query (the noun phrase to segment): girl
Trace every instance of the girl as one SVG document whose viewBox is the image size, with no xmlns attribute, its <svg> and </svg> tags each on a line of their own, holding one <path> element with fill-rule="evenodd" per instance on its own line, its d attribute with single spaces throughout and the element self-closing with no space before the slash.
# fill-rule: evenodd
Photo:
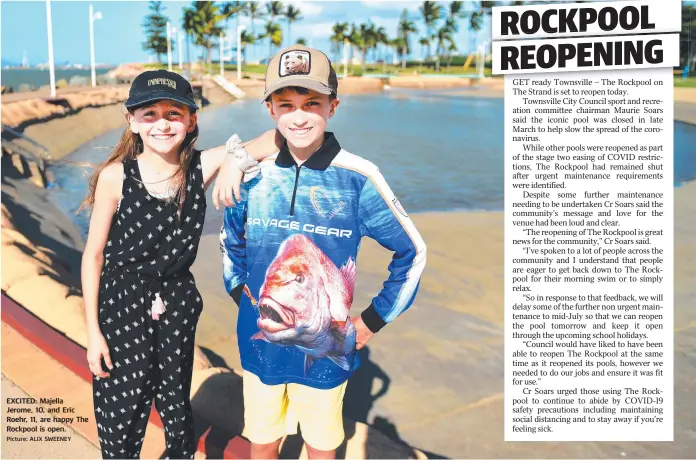
<svg viewBox="0 0 696 460">
<path fill-rule="evenodd" d="M 109 158 L 94 174 L 84 206 L 92 206 L 90 226 L 82 263 L 82 282 L 88 334 L 87 358 L 93 377 L 93 399 L 102 455 L 106 458 L 139 458 L 153 399 L 165 428 L 167 453 L 170 458 L 194 458 L 195 445 L 190 393 L 196 327 L 202 308 L 202 300 L 189 269 L 194 262 L 203 226 L 206 208 L 205 191 L 223 163 L 228 170 L 239 171 L 234 157 L 225 153 L 228 149 L 239 155 L 239 144 L 200 152 L 194 147 L 198 134 L 196 106 L 190 82 L 176 73 L 158 70 L 144 72 L 134 79 L 126 105 L 128 126 Z M 263 157 L 278 151 L 272 129 L 247 146 L 252 155 Z M 236 173 L 227 172 L 225 177 L 236 177 Z"/>
</svg>

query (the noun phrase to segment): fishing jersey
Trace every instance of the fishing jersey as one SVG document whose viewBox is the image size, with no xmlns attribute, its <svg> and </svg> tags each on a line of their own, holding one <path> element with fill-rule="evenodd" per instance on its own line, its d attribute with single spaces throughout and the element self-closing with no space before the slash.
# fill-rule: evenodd
<svg viewBox="0 0 696 460">
<path fill-rule="evenodd" d="M 259 176 L 242 185 L 242 200 L 234 207 L 226 209 L 220 239 L 223 256 L 223 277 L 226 290 L 239 305 L 237 332 L 242 368 L 255 374 L 266 384 L 298 383 L 321 389 L 332 388 L 344 382 L 360 366 L 356 351 L 356 332 L 350 317 L 356 274 L 356 260 L 362 237 L 370 237 L 393 253 L 388 278 L 369 306 L 361 315 L 367 327 L 375 333 L 407 310 L 414 301 L 426 260 L 426 248 L 423 240 L 376 166 L 367 160 L 343 150 L 332 133 L 325 133 L 325 142 L 308 160 L 298 166 L 286 145 L 276 154 L 261 162 Z"/>
</svg>

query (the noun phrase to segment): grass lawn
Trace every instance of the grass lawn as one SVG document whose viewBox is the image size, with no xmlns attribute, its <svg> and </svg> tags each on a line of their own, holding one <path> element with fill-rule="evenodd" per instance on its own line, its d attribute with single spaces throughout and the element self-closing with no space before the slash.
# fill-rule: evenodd
<svg viewBox="0 0 696 460">
<path fill-rule="evenodd" d="M 682 79 L 681 75 L 679 76 L 675 75 L 674 82 L 674 86 L 677 87 L 681 87 L 696 88 L 696 77 L 689 77 L 685 80 Z"/>
</svg>

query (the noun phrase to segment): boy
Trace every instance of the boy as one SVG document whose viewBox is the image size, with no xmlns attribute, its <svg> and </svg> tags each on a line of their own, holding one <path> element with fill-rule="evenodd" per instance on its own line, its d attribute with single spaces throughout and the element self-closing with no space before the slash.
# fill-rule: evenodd
<svg viewBox="0 0 696 460">
<path fill-rule="evenodd" d="M 347 380 L 359 364 L 356 353 L 375 333 L 410 307 L 415 297 L 426 260 L 425 243 L 374 164 L 342 149 L 334 135 L 324 129 L 339 105 L 337 77 L 328 58 L 320 51 L 297 45 L 283 50 L 268 63 L 264 98 L 268 111 L 286 142 L 278 153 L 260 162 L 260 174 L 244 184 L 242 201 L 235 207 L 226 209 L 221 236 L 225 288 L 240 307 L 237 330 L 244 378 L 245 434 L 252 444 L 252 458 L 277 458 L 279 445 L 284 434 L 294 434 L 299 421 L 309 458 L 335 458 L 335 449 L 343 442 L 342 403 Z M 394 253 L 387 282 L 369 307 L 358 317 L 349 317 L 355 282 L 357 254 L 362 236 L 369 236 Z"/>
</svg>

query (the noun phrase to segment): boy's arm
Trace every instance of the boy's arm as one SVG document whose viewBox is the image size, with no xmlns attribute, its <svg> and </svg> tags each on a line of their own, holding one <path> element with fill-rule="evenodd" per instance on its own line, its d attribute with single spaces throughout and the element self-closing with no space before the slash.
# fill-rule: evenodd
<svg viewBox="0 0 696 460">
<path fill-rule="evenodd" d="M 213 204 L 217 210 L 221 202 L 224 207 L 233 207 L 241 198 L 240 187 L 245 172 L 249 172 L 246 179 L 251 179 L 259 172 L 258 161 L 277 153 L 286 141 L 277 129 L 267 131 L 261 136 L 251 141 L 244 143 L 240 143 L 238 138 L 234 140 L 235 135 L 229 139 L 224 147 L 217 147 L 225 150 L 225 156 L 219 169 L 210 180 L 217 178 L 212 194 Z"/>
<path fill-rule="evenodd" d="M 363 311 L 356 327 L 358 331 L 358 341 L 361 347 L 374 334 L 409 308 L 415 298 L 426 261 L 426 245 L 411 220 L 401 206 L 379 170 L 375 169 L 362 188 L 359 205 L 360 227 L 361 235 L 373 238 L 381 245 L 394 253 L 389 268 L 390 274 L 383 287 L 367 309 Z M 367 330 L 362 331 L 363 340 L 361 341 L 361 328 L 363 324 Z"/>
<path fill-rule="evenodd" d="M 226 291 L 239 306 L 241 299 L 242 291 L 247 279 L 247 263 L 245 230 L 244 225 L 246 218 L 246 202 L 242 202 L 236 206 L 225 210 L 223 220 L 223 225 L 220 232 L 220 245 L 223 257 L 223 279 Z"/>
</svg>

